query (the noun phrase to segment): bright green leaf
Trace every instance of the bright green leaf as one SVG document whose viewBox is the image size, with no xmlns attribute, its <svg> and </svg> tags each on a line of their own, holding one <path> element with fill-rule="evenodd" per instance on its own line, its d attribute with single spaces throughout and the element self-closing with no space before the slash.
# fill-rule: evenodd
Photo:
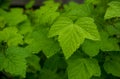
<svg viewBox="0 0 120 79">
<path fill-rule="evenodd" d="M 59 35 L 58 40 L 60 43 L 60 47 L 61 45 L 64 54 L 66 58 L 68 58 L 78 49 L 80 45 L 84 42 L 85 38 L 93 40 L 99 40 L 99 36 L 96 25 L 94 24 L 94 20 L 92 18 L 86 17 L 80 18 L 74 23 L 73 24 L 72 20 L 66 17 L 60 17 L 52 26 L 50 30 L 49 35 L 51 37 L 58 35 Z"/>
<path fill-rule="evenodd" d="M 84 34 L 85 38 L 93 40 L 100 40 L 100 38 L 97 28 L 96 24 L 94 23 L 94 19 L 93 19 L 89 17 L 82 17 L 84 18 L 79 18 L 76 22 L 76 24 L 80 26 L 83 30 L 82 30 Z"/>
</svg>

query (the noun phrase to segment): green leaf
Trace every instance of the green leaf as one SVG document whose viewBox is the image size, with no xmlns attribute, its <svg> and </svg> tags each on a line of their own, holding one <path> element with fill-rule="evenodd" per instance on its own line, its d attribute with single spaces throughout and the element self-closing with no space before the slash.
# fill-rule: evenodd
<svg viewBox="0 0 120 79">
<path fill-rule="evenodd" d="M 26 43 L 30 44 L 26 47 L 29 51 L 30 49 L 33 53 L 37 53 L 41 51 L 42 50 L 47 57 L 49 57 L 53 55 L 59 51 L 59 47 L 58 42 L 53 39 L 47 37 L 47 33 L 48 33 L 47 29 L 42 28 L 42 29 L 37 30 L 39 31 L 34 31 L 31 33 L 30 34 L 26 39 Z"/>
<path fill-rule="evenodd" d="M 18 29 L 15 27 L 8 27 L 4 29 L 5 30 L 0 31 L 0 36 L 2 41 L 7 42 L 8 46 L 17 46 L 19 44 L 23 44 L 23 36 L 22 35 L 18 33 Z"/>
<path fill-rule="evenodd" d="M 108 4 L 109 6 L 104 17 L 105 19 L 109 19 L 113 18 L 120 17 L 120 2 L 118 1 L 113 1 Z"/>
<path fill-rule="evenodd" d="M 33 55 L 27 58 L 27 60 L 28 66 L 30 70 L 29 71 L 29 72 L 40 71 L 41 69 L 39 62 L 40 62 L 40 58 L 38 56 L 34 55 Z"/>
<path fill-rule="evenodd" d="M 41 9 L 36 10 L 34 14 L 34 17 L 37 19 L 35 20 L 37 24 L 44 25 L 51 25 L 55 19 L 59 16 L 59 12 L 57 12 L 57 10 L 59 7 L 59 3 L 56 3 L 52 1 L 47 1 L 43 4 L 46 4 L 43 6 L 39 8 Z"/>
<path fill-rule="evenodd" d="M 106 57 L 105 64 L 104 62 L 104 67 L 105 71 L 109 74 L 111 74 L 115 76 L 120 77 L 120 72 L 119 74 L 120 68 L 120 54 L 115 52 L 113 52 L 113 53 Z"/>
<path fill-rule="evenodd" d="M 109 38 L 109 36 L 107 32 L 103 31 L 100 32 L 101 38 L 101 40 L 100 41 L 96 41 L 86 40 L 85 41 L 82 46 L 82 49 L 85 53 L 91 57 L 96 56 L 99 52 L 99 50 L 106 51 L 120 51 L 119 45 L 118 44 L 118 40 L 115 38 Z"/>
<path fill-rule="evenodd" d="M 79 17 L 87 17 L 91 15 L 91 12 L 93 8 L 91 5 L 87 4 L 81 4 L 73 2 L 71 2 L 67 5 L 64 5 L 65 12 L 64 10 L 63 15 L 68 17 L 72 19 L 73 20 L 75 20 Z"/>
<path fill-rule="evenodd" d="M 26 20 L 27 18 L 27 16 L 23 14 L 23 9 L 19 8 L 13 8 L 9 11 L 11 12 L 8 12 L 0 13 L 0 15 L 2 15 L 5 19 L 7 23 L 11 26 L 14 26 Z M 15 16 L 15 17 L 14 18 L 14 16 Z"/>
<path fill-rule="evenodd" d="M 82 50 L 88 55 L 91 57 L 92 57 L 96 56 L 99 52 L 100 46 L 99 48 L 100 41 L 96 41 L 86 40 L 85 41 L 82 46 Z"/>
<path fill-rule="evenodd" d="M 77 58 L 69 60 L 68 65 L 68 69 L 67 67 L 68 73 L 68 78 L 71 79 L 89 79 L 93 76 L 100 76 L 101 74 L 100 68 L 97 61 L 98 60 L 86 58 Z"/>
<path fill-rule="evenodd" d="M 107 32 L 105 32 L 101 31 L 100 36 L 101 34 L 101 41 L 99 45 L 100 45 L 100 49 L 103 51 L 120 51 L 120 48 L 118 44 L 118 40 L 115 38 L 110 37 L 112 38 L 110 38 Z"/>
<path fill-rule="evenodd" d="M 3 69 L 7 72 L 13 75 L 25 77 L 26 73 L 26 69 L 27 67 L 25 58 L 29 56 L 29 55 L 28 51 L 23 49 L 24 48 L 15 47 L 11 47 L 7 49 L 6 52 L 0 53 L 0 60 L 1 58 L 0 63 L 0 70 L 2 68 Z"/>
<path fill-rule="evenodd" d="M 99 36 L 96 25 L 94 24 L 94 20 L 92 18 L 86 17 L 80 18 L 74 23 L 73 24 L 72 20 L 66 17 L 60 17 L 52 26 L 49 33 L 49 37 L 53 37 L 57 35 L 59 35 L 58 40 L 60 43 L 60 47 L 61 45 L 64 54 L 66 58 L 69 58 L 79 47 L 84 41 L 86 37 L 87 38 L 93 40 L 99 40 Z"/>
<path fill-rule="evenodd" d="M 94 23 L 94 19 L 93 19 L 89 17 L 85 17 L 78 19 L 76 22 L 76 24 L 80 26 L 83 30 L 83 31 L 85 38 L 93 40 L 100 40 L 100 38 L 97 28 L 96 24 Z"/>
<path fill-rule="evenodd" d="M 18 26 L 19 32 L 24 35 L 25 35 L 32 32 L 33 30 L 33 28 L 29 20 L 27 20 L 25 21 Z"/>
</svg>

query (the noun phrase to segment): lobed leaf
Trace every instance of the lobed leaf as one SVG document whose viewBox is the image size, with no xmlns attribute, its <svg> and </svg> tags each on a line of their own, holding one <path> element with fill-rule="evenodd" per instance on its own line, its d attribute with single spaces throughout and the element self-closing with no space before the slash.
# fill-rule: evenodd
<svg viewBox="0 0 120 79">
<path fill-rule="evenodd" d="M 71 79 L 89 79 L 93 76 L 100 76 L 101 75 L 101 71 L 99 66 L 97 60 L 93 59 L 81 58 L 78 58 L 74 59 L 70 59 L 72 60 L 68 62 L 68 69 L 67 67 L 68 73 L 68 78 Z"/>
<path fill-rule="evenodd" d="M 80 18 L 74 23 L 73 24 L 72 20 L 66 17 L 60 17 L 52 26 L 49 33 L 49 37 L 53 37 L 57 35 L 59 35 L 58 40 L 60 43 L 60 47 L 61 45 L 64 54 L 66 58 L 68 58 L 78 49 L 80 45 L 84 42 L 85 38 L 93 40 L 99 40 L 99 33 L 98 33 L 96 25 L 94 24 L 94 20 L 92 18 L 86 17 Z"/>
</svg>

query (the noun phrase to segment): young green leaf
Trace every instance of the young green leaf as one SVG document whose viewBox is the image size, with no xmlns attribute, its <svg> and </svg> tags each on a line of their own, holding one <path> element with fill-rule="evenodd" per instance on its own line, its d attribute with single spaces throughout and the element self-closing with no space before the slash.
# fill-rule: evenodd
<svg viewBox="0 0 120 79">
<path fill-rule="evenodd" d="M 49 35 L 51 37 L 55 37 L 53 36 L 59 35 L 58 40 L 60 43 L 60 47 L 61 45 L 64 54 L 66 58 L 68 58 L 78 49 L 80 45 L 84 42 L 85 38 L 93 40 L 99 40 L 99 36 L 96 25 L 95 24 L 93 19 L 88 17 L 79 18 L 74 24 L 72 21 L 72 20 L 66 17 L 60 17 L 52 26 L 50 30 Z"/>
</svg>

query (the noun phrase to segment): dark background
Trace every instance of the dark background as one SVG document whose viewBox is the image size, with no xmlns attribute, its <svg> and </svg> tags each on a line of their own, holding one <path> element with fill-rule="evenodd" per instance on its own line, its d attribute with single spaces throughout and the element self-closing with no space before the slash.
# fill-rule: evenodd
<svg viewBox="0 0 120 79">
<path fill-rule="evenodd" d="M 14 6 L 23 6 L 30 1 L 28 0 L 12 0 L 11 5 Z M 35 0 L 35 5 L 33 6 L 40 6 L 44 0 Z M 74 0 L 74 1 L 79 3 L 83 2 L 83 0 Z M 63 3 L 66 3 L 70 1 L 71 0 L 62 0 Z M 55 0 L 58 1 L 60 0 Z"/>
</svg>

